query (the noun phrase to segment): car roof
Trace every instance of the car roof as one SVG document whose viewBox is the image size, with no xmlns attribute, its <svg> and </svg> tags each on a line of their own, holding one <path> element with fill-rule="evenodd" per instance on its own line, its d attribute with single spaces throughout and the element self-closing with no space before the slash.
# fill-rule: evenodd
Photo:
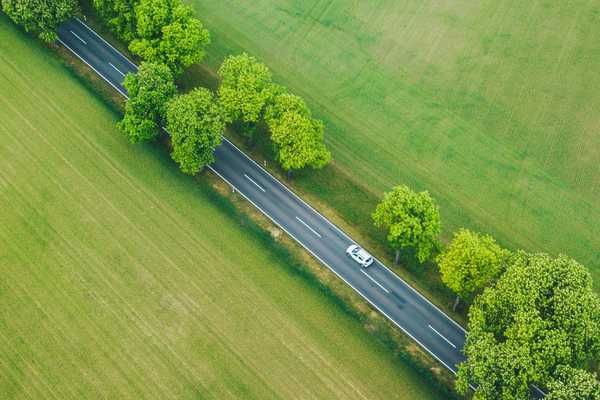
<svg viewBox="0 0 600 400">
<path fill-rule="evenodd" d="M 357 252 L 355 253 L 361 257 L 361 258 L 366 259 L 371 257 L 371 255 L 362 248 L 359 247 Z"/>
</svg>

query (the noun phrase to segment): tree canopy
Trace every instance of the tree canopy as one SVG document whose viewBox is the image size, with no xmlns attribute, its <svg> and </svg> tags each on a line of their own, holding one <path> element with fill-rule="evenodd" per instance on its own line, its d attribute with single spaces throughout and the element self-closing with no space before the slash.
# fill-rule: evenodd
<svg viewBox="0 0 600 400">
<path fill-rule="evenodd" d="M 198 88 L 186 94 L 175 97 L 168 103 L 166 116 L 167 122 L 167 130 L 171 136 L 172 152 L 172 158 L 177 162 L 184 173 L 193 175 L 206 165 L 214 161 L 214 150 L 221 142 L 225 124 L 219 107 L 212 93 L 204 88 Z"/>
<path fill-rule="evenodd" d="M 277 94 L 273 96 L 272 101 L 267 104 L 265 111 L 264 119 L 269 125 L 276 122 L 281 119 L 285 113 L 291 112 L 304 117 L 311 117 L 311 114 L 304 100 L 299 96 L 285 92 L 283 89 L 279 89 Z"/>
<path fill-rule="evenodd" d="M 272 82 L 271 72 L 266 66 L 244 52 L 243 54 L 226 58 L 217 72 L 222 80 L 218 92 L 221 105 L 227 122 L 232 122 L 238 120 L 248 123 L 256 123 L 262 118 L 266 106 L 274 94 L 275 87 Z"/>
<path fill-rule="evenodd" d="M 499 246 L 491 236 L 478 234 L 466 229 L 462 229 L 454 234 L 454 238 L 449 246 L 437 259 L 441 274 L 442 281 L 460 298 L 464 300 L 471 300 L 473 295 L 480 291 L 501 273 L 506 260 L 510 253 Z"/>
<path fill-rule="evenodd" d="M 558 366 L 552 379 L 548 385 L 548 392 L 545 400 L 600 400 L 600 384 L 592 373 L 581 369 L 572 368 L 567 366 Z"/>
<path fill-rule="evenodd" d="M 276 150 L 276 157 L 284 171 L 306 168 L 304 167 L 321 168 L 327 164 L 331 159 L 331 155 L 323 143 L 324 130 L 324 126 L 322 122 L 300 114 L 295 112 L 283 112 L 280 118 L 271 121 L 269 125 L 271 133 L 271 138 Z"/>
<path fill-rule="evenodd" d="M 136 25 L 135 6 L 138 4 L 139 0 L 93 0 L 93 4 L 95 8 L 111 30 L 115 32 L 120 38 L 128 42 L 134 39 L 135 30 Z"/>
<path fill-rule="evenodd" d="M 434 247 L 441 229 L 439 209 L 427 191 L 416 193 L 405 185 L 395 187 L 392 191 L 385 194 L 383 199 L 376 209 L 372 216 L 376 227 L 388 229 L 387 241 L 390 247 L 396 251 L 396 262 L 398 262 L 400 250 L 409 249 L 415 253 L 416 257 L 420 262 L 424 262 L 429 258 Z"/>
<path fill-rule="evenodd" d="M 190 6 L 182 4 L 180 0 L 140 0 L 139 4 L 135 6 L 136 28 L 135 35 L 129 46 L 130 50 L 148 61 L 166 64 L 175 74 L 181 73 L 183 69 L 202 60 L 205 53 L 205 48 L 210 42 L 209 33 L 198 19 L 193 16 L 193 12 Z"/>
<path fill-rule="evenodd" d="M 575 261 L 565 256 L 553 258 L 545 254 L 528 254 L 520 252 L 511 257 L 506 271 L 495 283 L 476 298 L 470 309 L 467 339 L 464 351 L 468 360 L 459 366 L 457 384 L 458 391 L 465 392 L 470 382 L 478 387 L 476 395 L 478 399 L 527 399 L 529 384 L 553 387 L 553 376 L 561 365 L 581 369 L 591 360 L 597 360 L 600 352 L 600 301 L 592 290 L 592 279 L 588 271 Z"/>
<path fill-rule="evenodd" d="M 136 74 L 128 74 L 125 78 L 124 85 L 129 95 L 125 109 L 125 116 L 119 124 L 120 129 L 126 134 L 132 143 L 137 143 L 152 140 L 157 137 L 164 118 L 166 103 L 176 94 L 176 89 L 170 69 L 166 65 L 143 62 Z"/>
<path fill-rule="evenodd" d="M 56 28 L 77 13 L 78 9 L 78 2 L 75 0 L 1 0 L 2 9 L 14 22 L 24 27 L 26 31 L 36 33 L 38 37 L 47 42 L 53 41 L 57 39 Z"/>
<path fill-rule="evenodd" d="M 224 61 L 219 70 L 219 75 L 222 79 L 219 89 L 219 100 L 227 122 L 241 122 L 244 136 L 252 137 L 257 123 L 265 121 L 270 131 L 270 138 L 276 153 L 276 158 L 283 169 L 289 172 L 307 167 L 320 168 L 330 162 L 331 156 L 324 143 L 324 126 L 322 122 L 314 119 L 305 103 L 300 97 L 287 93 L 286 89 L 273 83 L 271 73 L 266 66 L 253 57 L 245 53 L 237 56 L 230 56 Z"/>
</svg>

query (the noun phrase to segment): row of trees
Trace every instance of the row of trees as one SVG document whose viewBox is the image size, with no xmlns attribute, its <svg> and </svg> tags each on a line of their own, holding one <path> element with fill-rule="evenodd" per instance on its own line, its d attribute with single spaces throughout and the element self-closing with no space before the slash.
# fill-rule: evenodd
<svg viewBox="0 0 600 400">
<path fill-rule="evenodd" d="M 94 0 L 93 4 L 107 25 L 122 39 L 128 42 L 131 51 L 146 60 L 136 75 L 127 77 L 124 84 L 129 94 L 125 115 L 119 126 L 133 143 L 155 140 L 164 125 L 171 138 L 172 156 L 184 173 L 194 174 L 214 160 L 213 151 L 220 143 L 226 122 L 237 125 L 244 134 L 251 138 L 257 132 L 257 124 L 267 123 L 278 161 L 285 171 L 307 167 L 321 167 L 329 161 L 330 155 L 323 143 L 323 124 L 312 117 L 303 100 L 286 92 L 285 88 L 273 83 L 271 73 L 266 66 L 247 54 L 228 57 L 219 70 L 221 81 L 217 99 L 207 89 L 197 89 L 188 94 L 177 96 L 173 78 L 188 66 L 201 60 L 210 35 L 193 15 L 191 8 L 182 4 L 180 0 Z"/>
<path fill-rule="evenodd" d="M 177 75 L 189 66 L 202 60 L 206 47 L 210 42 L 209 33 L 198 19 L 193 16 L 193 10 L 179 0 L 93 0 L 93 5 L 106 23 L 119 37 L 127 42 L 131 51 L 147 61 L 165 64 Z M 26 31 L 34 33 L 43 40 L 49 42 L 57 39 L 56 31 L 59 25 L 75 15 L 79 11 L 78 0 L 0 0 L 3 11 L 16 23 L 24 27 Z"/>
<path fill-rule="evenodd" d="M 186 94 L 178 94 L 171 70 L 163 64 L 143 62 L 136 74 L 130 74 L 126 76 L 124 84 L 129 94 L 129 99 L 126 104 L 124 119 L 119 124 L 119 128 L 124 132 L 132 143 L 148 142 L 154 140 L 159 136 L 161 127 L 165 126 L 171 140 L 171 155 L 184 173 L 192 175 L 197 173 L 206 165 L 214 161 L 214 151 L 220 143 L 225 128 L 225 124 L 220 107 L 212 92 L 204 88 L 195 89 Z"/>
<path fill-rule="evenodd" d="M 588 271 L 575 261 L 565 256 L 553 258 L 545 254 L 529 254 L 521 251 L 514 254 L 498 245 L 492 237 L 461 228 L 455 234 L 449 246 L 436 257 L 442 280 L 457 296 L 455 309 L 460 299 L 470 303 L 467 340 L 464 350 L 468 360 L 458 367 L 457 389 L 464 394 L 472 383 L 477 386 L 475 399 L 529 399 L 531 384 L 540 385 L 547 390 L 549 400 L 600 400 L 600 384 L 590 367 L 597 367 L 600 355 L 600 301 L 592 288 L 592 278 Z M 372 216 L 376 226 L 386 228 L 388 245 L 396 252 L 396 263 L 401 251 L 411 252 L 421 263 L 428 260 L 437 244 L 437 237 L 440 232 L 440 218 L 438 209 L 428 192 L 417 193 L 405 186 L 400 186 L 385 194 Z"/>
<path fill-rule="evenodd" d="M 331 155 L 324 144 L 324 126 L 321 121 L 314 119 L 304 100 L 298 96 L 288 93 L 285 88 L 272 82 L 272 75 L 268 68 L 254 58 L 245 54 L 228 57 L 221 66 L 218 72 L 221 79 L 218 96 L 227 122 L 236 124 L 247 138 L 253 139 L 258 131 L 257 126 L 262 123 L 267 126 L 277 159 L 283 169 L 288 172 L 306 167 L 321 168 L 330 161 Z"/>
<path fill-rule="evenodd" d="M 220 142 L 225 123 L 235 123 L 248 138 L 254 138 L 259 124 L 267 127 L 277 160 L 287 173 L 307 167 L 321 168 L 330 161 L 331 155 L 324 144 L 324 124 L 314 118 L 303 99 L 287 92 L 285 88 L 273 82 L 271 73 L 266 66 L 247 54 L 228 57 L 219 70 L 221 81 L 217 100 L 209 91 L 198 89 L 188 95 L 177 96 L 173 78 L 189 66 L 202 60 L 210 40 L 209 33 L 194 15 L 192 9 L 178 0 L 93 0 L 93 5 L 109 28 L 129 44 L 129 49 L 147 62 L 135 76 L 127 76 L 124 84 L 129 94 L 124 118 L 119 125 L 133 143 L 155 140 L 163 125 L 171 135 L 173 150 L 172 155 L 184 172 L 194 174 L 213 159 L 212 152 Z M 57 26 L 78 12 L 77 0 L 0 0 L 4 12 L 15 21 L 48 42 L 56 39 Z"/>
<path fill-rule="evenodd" d="M 439 209 L 427 191 L 417 193 L 406 186 L 399 186 L 385 194 L 373 213 L 372 218 L 376 227 L 386 229 L 388 246 L 395 252 L 395 261 L 398 265 L 401 252 L 407 253 L 423 263 L 430 259 L 434 249 L 439 246 L 438 237 L 441 231 L 441 223 Z M 491 236 L 479 234 L 466 229 L 461 229 L 456 233 L 450 245 L 436 258 L 441 274 L 442 280 L 457 296 L 454 306 L 455 310 L 461 298 L 469 302 L 503 271 L 510 252 L 500 247 Z"/>
<path fill-rule="evenodd" d="M 58 26 L 70 18 L 77 13 L 79 9 L 77 0 L 0 0 L 3 12 L 17 24 L 23 26 L 26 31 L 36 34 L 39 38 L 47 42 L 51 42 L 57 39 L 56 31 Z"/>
<path fill-rule="evenodd" d="M 160 136 L 163 127 L 170 136 L 171 156 L 185 174 L 194 175 L 206 165 L 214 161 L 214 151 L 221 142 L 225 124 L 222 111 L 212 92 L 201 87 L 186 94 L 179 94 L 173 78 L 189 66 L 202 60 L 206 47 L 210 42 L 210 35 L 199 20 L 193 16 L 193 10 L 179 0 L 93 0 L 94 6 L 105 23 L 120 38 L 129 43 L 129 50 L 145 59 L 136 74 L 127 74 L 124 83 L 130 97 L 126 103 L 124 118 L 118 125 L 132 143 L 151 142 Z"/>
<path fill-rule="evenodd" d="M 124 84 L 129 94 L 125 115 L 119 126 L 133 144 L 153 140 L 159 135 L 161 126 L 165 126 L 171 136 L 172 156 L 186 174 L 195 174 L 204 166 L 212 162 L 214 149 L 219 145 L 226 123 L 236 123 L 250 136 L 255 136 L 257 124 L 263 123 L 267 126 L 277 159 L 284 170 L 290 171 L 307 167 L 319 168 L 325 165 L 331 157 L 323 142 L 323 123 L 311 117 L 311 112 L 301 98 L 289 93 L 282 87 L 273 83 L 268 68 L 246 54 L 226 58 L 219 70 L 222 79 L 217 98 L 207 89 L 197 89 L 188 94 L 177 96 L 172 72 L 166 65 L 144 62 L 136 75 L 127 75 Z"/>
<path fill-rule="evenodd" d="M 498 245 L 492 237 L 462 229 L 455 233 L 449 246 L 436 257 L 442 280 L 457 296 L 456 307 L 460 299 L 471 305 L 469 312 L 469 331 L 465 348 L 467 361 L 459 366 L 457 388 L 464 393 L 472 383 L 478 387 L 475 397 L 479 399 L 527 399 L 531 384 L 539 384 L 548 391 L 548 400 L 600 399 L 600 385 L 589 366 L 597 366 L 600 355 L 600 301 L 592 289 L 592 278 L 583 266 L 565 256 L 554 258 L 544 254 L 512 253 Z M 94 0 L 94 4 L 109 26 L 123 39 L 129 42 L 130 49 L 146 60 L 135 74 L 127 75 L 124 84 L 129 94 L 125 115 L 119 126 L 133 144 L 155 140 L 164 126 L 170 135 L 173 158 L 185 173 L 194 174 L 213 161 L 215 148 L 220 144 L 226 123 L 235 124 L 251 140 L 260 132 L 268 131 L 278 161 L 286 172 L 307 167 L 320 168 L 332 158 L 323 143 L 323 124 L 314 118 L 303 100 L 272 81 L 272 75 L 266 66 L 247 54 L 226 58 L 218 72 L 222 80 L 217 96 L 207 89 L 201 88 L 179 95 L 173 78 L 186 67 L 200 60 L 209 41 L 208 33 L 181 0 Z M 427 192 L 416 193 L 406 186 L 399 186 L 386 194 L 372 215 L 375 226 L 387 229 L 387 239 L 398 263 L 401 252 L 411 253 L 419 262 L 427 261 L 438 246 L 437 238 L 441 230 L 439 209 Z M 57 26 L 77 12 L 77 2 L 72 0 L 0 0 L 4 12 L 17 23 L 47 41 L 55 40 Z"/>
<path fill-rule="evenodd" d="M 192 10 L 177 0 L 94 0 L 94 5 L 109 27 L 122 39 L 129 41 L 129 48 L 146 60 L 135 75 L 127 76 L 124 83 L 129 95 L 125 115 L 119 126 L 134 144 L 158 138 L 163 125 L 171 136 L 172 156 L 184 173 L 194 174 L 214 160 L 213 152 L 220 143 L 226 122 L 234 124 L 250 139 L 255 137 L 259 123 L 268 129 L 278 163 L 286 172 L 307 167 L 320 168 L 330 160 L 331 156 L 324 144 L 324 127 L 321 121 L 314 119 L 304 101 L 273 82 L 271 73 L 266 66 L 247 54 L 227 57 L 219 69 L 220 83 L 217 99 L 207 89 L 198 89 L 189 94 L 177 96 L 174 77 L 186 67 L 202 58 L 209 36 L 199 21 L 192 17 Z"/>
<path fill-rule="evenodd" d="M 191 7 L 183 4 L 180 0 L 93 0 L 94 6 L 107 25 L 122 39 L 129 43 L 129 50 L 147 61 L 164 64 L 168 66 L 174 74 L 179 74 L 186 68 L 201 61 L 205 54 L 205 49 L 210 42 L 209 32 L 203 26 L 199 19 L 195 18 Z"/>
</svg>

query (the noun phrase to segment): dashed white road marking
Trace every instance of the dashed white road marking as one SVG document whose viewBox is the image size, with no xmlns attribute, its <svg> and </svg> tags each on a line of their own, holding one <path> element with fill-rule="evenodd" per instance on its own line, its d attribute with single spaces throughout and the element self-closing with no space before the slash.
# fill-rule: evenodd
<svg viewBox="0 0 600 400">
<path fill-rule="evenodd" d="M 361 272 L 365 275 L 374 283 L 378 286 L 384 291 L 387 293 L 390 293 L 388 289 L 387 289 L 383 286 L 366 272 L 364 269 L 361 269 Z"/>
<path fill-rule="evenodd" d="M 70 30 L 71 33 L 78 39 L 83 43 L 86 45 L 87 45 L 87 42 L 74 32 L 75 31 Z"/>
<path fill-rule="evenodd" d="M 336 225 L 328 219 L 324 217 L 321 213 L 301 198 L 293 191 L 280 181 L 274 177 L 264 168 L 242 151 L 229 140 L 223 136 L 223 140 L 228 143 L 241 155 L 260 169 L 276 184 L 288 192 L 293 197 L 298 200 L 320 217 L 325 222 L 350 241 L 354 240 Z M 390 275 L 399 281 L 405 286 L 435 309 L 445 318 L 455 325 L 459 329 L 466 334 L 468 331 L 449 316 L 417 290 L 393 272 L 382 262 L 375 257 L 373 258 L 385 269 L 390 273 Z M 454 373 L 456 373 L 454 369 L 442 362 L 442 364 Z M 416 340 L 419 344 L 422 344 Z"/>
<path fill-rule="evenodd" d="M 70 47 L 63 41 L 59 38 L 58 41 L 70 51 L 84 63 L 95 72 L 111 86 L 120 93 L 127 99 L 129 99 L 129 98 L 126 92 L 125 92 L 114 84 L 106 77 L 99 72 L 96 68 L 89 63 L 81 56 Z"/>
<path fill-rule="evenodd" d="M 322 238 L 322 236 L 305 222 L 297 216 L 295 218 L 302 224 L 318 237 L 321 238 Z"/>
<path fill-rule="evenodd" d="M 444 340 L 454 348 L 456 349 L 456 345 L 455 345 L 449 340 L 440 333 L 434 328 L 430 325 L 428 325 L 431 330 L 432 330 Z"/>
<path fill-rule="evenodd" d="M 399 323 L 383 310 L 364 293 L 354 286 L 335 269 L 301 241 L 300 239 L 295 236 L 282 224 L 276 220 L 241 191 L 236 188 L 241 195 L 251 204 L 264 214 L 269 219 L 300 244 L 307 252 L 311 254 L 324 265 L 333 273 L 361 296 L 366 301 L 370 304 L 389 320 L 403 332 L 423 348 L 427 352 L 454 374 L 458 374 L 456 370 L 445 362 L 417 338 L 407 330 Z M 209 164 L 208 168 L 230 186 L 235 187 L 230 181 Z M 236 148 L 240 153 L 253 162 L 255 162 L 237 148 Z M 470 385 L 473 390 L 475 390 L 474 386 Z M 228 141 L 225 137 L 224 141 Z"/>
<path fill-rule="evenodd" d="M 122 76 L 124 76 L 126 75 L 122 72 L 110 62 L 107 63 Z"/>
<path fill-rule="evenodd" d="M 266 192 L 265 189 L 256 182 L 246 174 L 243 175 L 252 183 L 257 187 L 263 192 Z"/>
<path fill-rule="evenodd" d="M 311 254 L 328 268 L 343 281 L 380 312 L 402 331 L 417 343 L 449 370 L 456 375 L 456 370 L 445 362 L 418 339 L 384 311 L 368 297 L 354 286 L 309 248 L 272 217 L 257 205 L 242 192 L 240 192 L 245 198 L 275 224 L 279 226 L 289 235 L 297 241 Z M 317 211 L 298 196 L 286 186 L 269 175 L 271 179 L 282 187 L 322 218 L 325 222 L 329 224 L 341 234 L 349 239 L 349 236 L 330 221 L 324 217 Z M 459 329 L 466 333 L 466 330 L 442 311 L 428 299 L 398 276 L 394 275 L 397 279 L 434 308 L 438 310 L 440 314 L 456 325 Z M 111 82 L 103 75 L 92 66 L 82 57 L 61 40 L 58 40 L 77 57 L 126 98 L 128 98 L 127 94 Z M 137 70 L 137 66 L 115 49 L 94 31 L 81 21 L 79 22 L 110 47 Z M 243 156 L 256 165 L 262 170 L 267 172 L 247 155 L 241 151 L 225 138 L 223 139 L 229 143 Z M 225 177 L 220 174 L 210 166 L 208 168 L 212 170 L 216 175 L 234 187 Z M 393 274 L 385 265 L 379 262 L 383 267 Z M 474 389 L 473 385 L 469 385 Z"/>
<path fill-rule="evenodd" d="M 129 63 L 136 71 L 138 70 L 138 66 L 126 57 L 109 43 L 86 24 L 78 18 L 76 17 L 74 18 L 90 32 L 98 38 L 113 50 L 117 54 L 123 59 Z"/>
</svg>

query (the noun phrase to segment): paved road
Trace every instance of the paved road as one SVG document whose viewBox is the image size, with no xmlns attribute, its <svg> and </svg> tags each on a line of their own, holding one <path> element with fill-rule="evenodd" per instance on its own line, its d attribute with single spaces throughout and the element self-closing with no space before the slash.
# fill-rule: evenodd
<svg viewBox="0 0 600 400">
<path fill-rule="evenodd" d="M 113 87 L 124 96 L 127 97 L 127 91 L 122 85 L 125 74 L 137 71 L 137 66 L 120 53 L 79 19 L 74 19 L 60 26 L 58 30 L 59 42 L 73 53 Z"/>
<path fill-rule="evenodd" d="M 345 255 L 345 249 L 355 241 L 322 216 L 228 141 L 226 139 L 216 152 L 216 162 L 209 167 L 212 171 L 235 188 L 242 195 L 285 231 L 397 326 L 452 372 L 456 372 L 457 364 L 465 359 L 461 351 L 465 341 L 465 330 L 381 263 L 377 260 L 367 269 L 363 269 Z M 121 85 L 125 74 L 136 71 L 137 67 L 79 20 L 72 20 L 61 26 L 58 32 L 60 42 L 122 94 L 126 97 L 126 89 Z"/>
<path fill-rule="evenodd" d="M 423 296 L 392 272 L 377 259 L 368 269 L 363 269 L 345 255 L 345 249 L 354 242 L 351 238 L 302 200 L 230 142 L 226 138 L 215 154 L 216 160 L 209 168 L 242 195 L 341 279 L 452 372 L 456 373 L 457 365 L 466 359 L 461 351 L 465 342 L 466 331 Z M 74 19 L 62 25 L 58 31 L 59 41 L 126 98 L 128 93 L 122 84 L 125 74 L 137 71 L 137 66 L 120 53 L 79 19 Z M 533 398 L 543 398 L 545 394 L 533 385 Z"/>
<path fill-rule="evenodd" d="M 452 372 L 456 372 L 456 365 L 465 359 L 461 352 L 465 340 L 465 330 L 377 260 L 367 269 L 363 269 L 344 254 L 346 249 L 354 241 L 292 192 L 226 139 L 216 151 L 216 161 L 209 168 L 242 195 L 344 281 Z M 123 95 L 128 96 L 122 82 L 125 74 L 136 71 L 137 67 L 78 19 L 66 23 L 59 28 L 59 41 Z"/>
</svg>

